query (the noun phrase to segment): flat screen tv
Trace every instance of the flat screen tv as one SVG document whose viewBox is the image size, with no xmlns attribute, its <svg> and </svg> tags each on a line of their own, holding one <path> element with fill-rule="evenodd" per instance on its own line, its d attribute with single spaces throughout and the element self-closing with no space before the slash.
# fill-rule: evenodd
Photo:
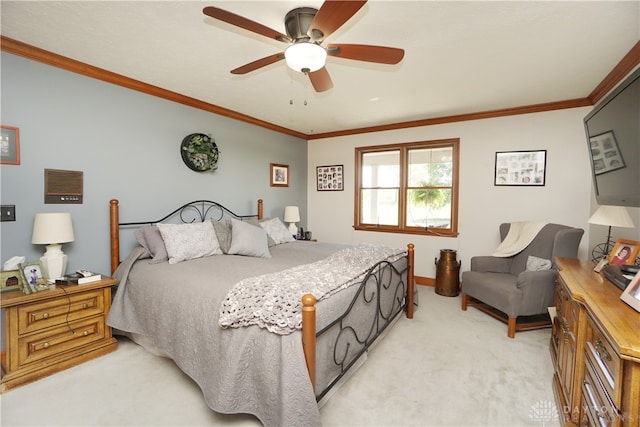
<svg viewBox="0 0 640 427">
<path fill-rule="evenodd" d="M 591 162 L 591 168 L 596 198 L 599 205 L 611 205 L 635 207 L 640 207 L 640 69 L 637 69 L 620 84 L 606 97 L 584 118 L 584 122 Z"/>
</svg>

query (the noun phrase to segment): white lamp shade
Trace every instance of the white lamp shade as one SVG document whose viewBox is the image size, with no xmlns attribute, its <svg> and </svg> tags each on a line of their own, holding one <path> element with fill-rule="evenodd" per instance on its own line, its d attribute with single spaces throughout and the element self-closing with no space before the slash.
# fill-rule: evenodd
<svg viewBox="0 0 640 427">
<path fill-rule="evenodd" d="M 70 213 L 37 213 L 34 220 L 32 239 L 32 244 L 57 244 L 71 242 L 75 240 L 71 217 Z"/>
<path fill-rule="evenodd" d="M 634 224 L 626 208 L 622 206 L 617 206 L 601 205 L 587 222 L 592 224 L 626 228 L 633 228 Z"/>
<path fill-rule="evenodd" d="M 308 42 L 299 42 L 289 46 L 284 52 L 287 65 L 292 69 L 299 72 L 307 71 L 308 72 L 314 72 L 324 67 L 327 55 L 326 50 L 317 44 Z"/>
<path fill-rule="evenodd" d="M 296 206 L 288 206 L 286 207 L 285 208 L 284 217 L 284 221 L 286 222 L 293 223 L 298 222 L 300 221 L 300 217 L 299 208 Z"/>
</svg>

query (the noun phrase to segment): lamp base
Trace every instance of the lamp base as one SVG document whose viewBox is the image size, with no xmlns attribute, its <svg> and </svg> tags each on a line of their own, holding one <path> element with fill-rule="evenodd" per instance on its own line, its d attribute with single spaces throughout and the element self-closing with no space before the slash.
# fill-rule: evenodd
<svg viewBox="0 0 640 427">
<path fill-rule="evenodd" d="M 288 229 L 294 238 L 296 238 L 298 233 L 298 229 L 294 222 L 290 223 Z"/>
<path fill-rule="evenodd" d="M 67 255 L 63 253 L 60 244 L 51 244 L 46 246 L 46 250 L 44 255 L 40 259 L 46 278 L 49 283 L 54 283 L 56 279 L 60 278 L 65 275 L 67 264 Z"/>
</svg>

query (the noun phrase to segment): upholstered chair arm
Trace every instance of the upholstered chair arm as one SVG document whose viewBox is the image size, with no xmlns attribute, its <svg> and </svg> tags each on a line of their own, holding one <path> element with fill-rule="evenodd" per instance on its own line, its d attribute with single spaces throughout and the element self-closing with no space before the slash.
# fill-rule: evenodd
<svg viewBox="0 0 640 427">
<path fill-rule="evenodd" d="M 471 271 L 484 272 L 509 273 L 511 260 L 507 258 L 488 256 L 476 256 L 471 258 L 470 263 L 470 267 Z"/>
<path fill-rule="evenodd" d="M 549 270 L 535 271 L 524 271 L 518 275 L 517 283 L 517 287 L 521 289 L 524 294 L 522 300 L 526 306 L 521 308 L 519 315 L 524 315 L 537 314 L 543 312 L 545 308 L 553 305 L 555 282 L 557 271 L 553 269 Z"/>
</svg>

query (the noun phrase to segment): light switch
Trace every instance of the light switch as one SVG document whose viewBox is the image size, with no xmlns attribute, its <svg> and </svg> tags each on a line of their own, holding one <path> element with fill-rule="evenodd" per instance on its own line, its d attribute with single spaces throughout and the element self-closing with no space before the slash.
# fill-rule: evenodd
<svg viewBox="0 0 640 427">
<path fill-rule="evenodd" d="M 5 221 L 16 221 L 15 210 L 15 205 L 1 205 L 0 210 L 1 215 L 0 216 L 0 221 L 4 222 Z"/>
</svg>

